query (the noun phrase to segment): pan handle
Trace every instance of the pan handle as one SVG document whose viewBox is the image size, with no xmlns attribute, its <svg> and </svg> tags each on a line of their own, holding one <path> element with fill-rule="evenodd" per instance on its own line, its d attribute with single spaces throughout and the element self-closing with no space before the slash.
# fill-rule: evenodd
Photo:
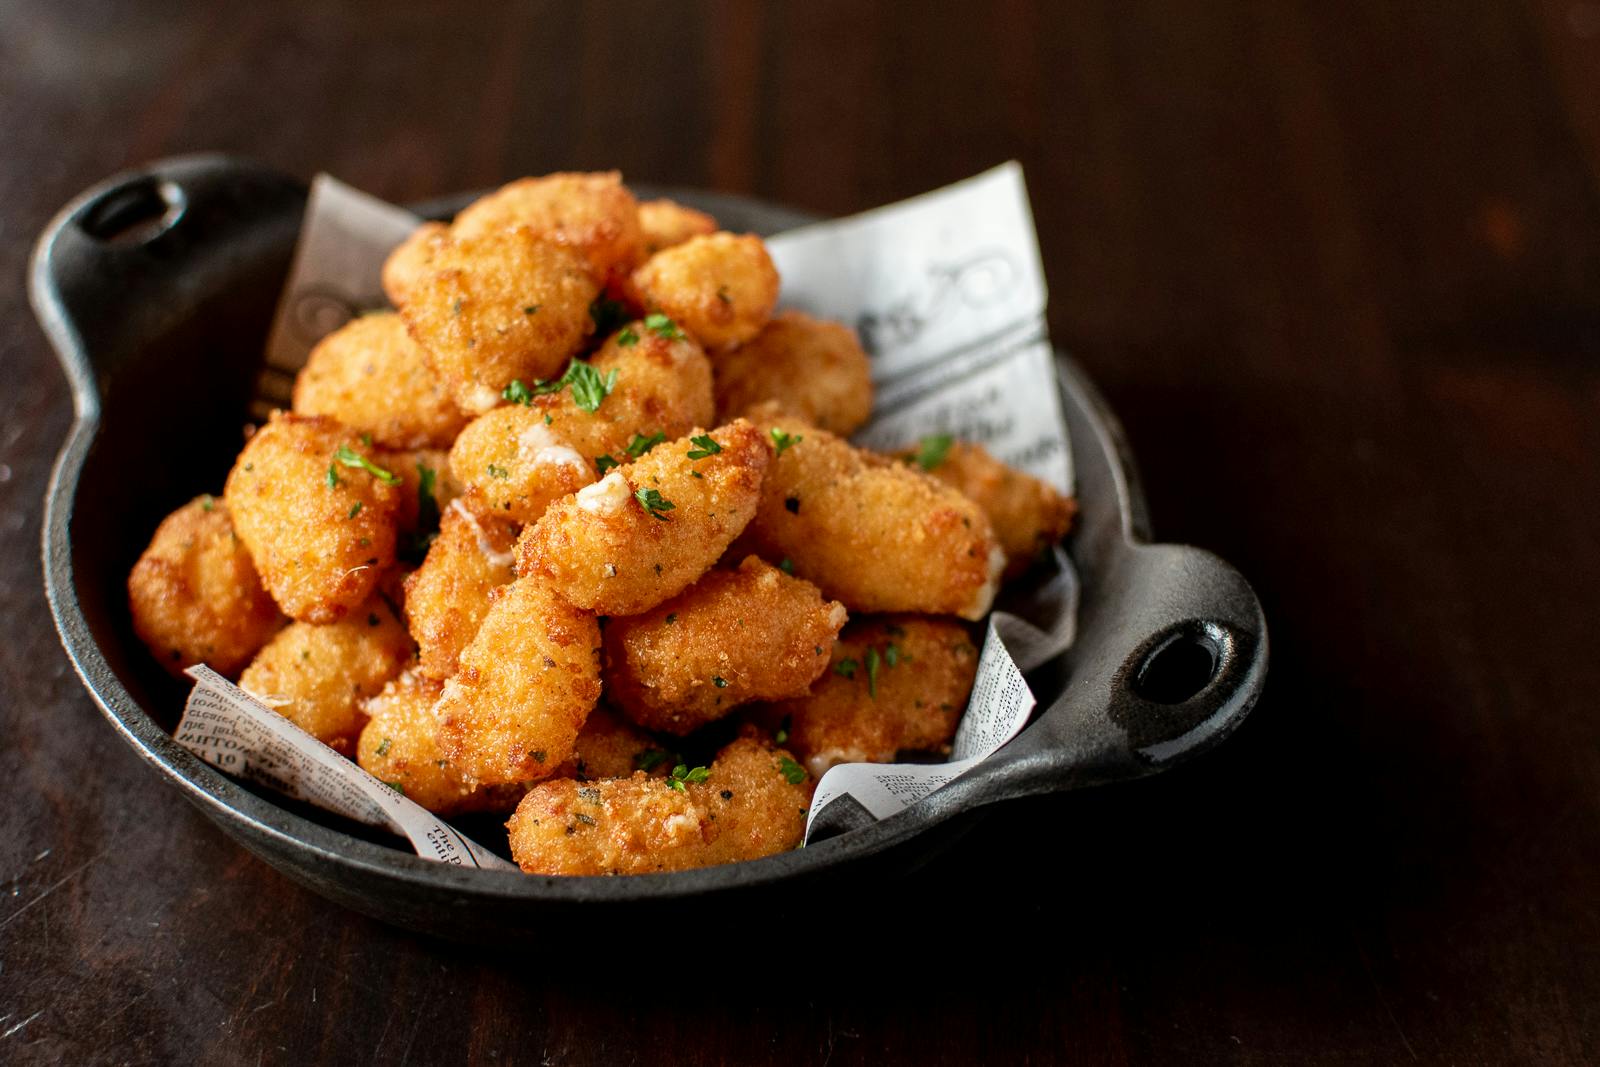
<svg viewBox="0 0 1600 1067">
<path fill-rule="evenodd" d="M 971 802 L 982 803 L 1014 796 L 1066 790 L 1155 773 L 1211 748 L 1240 723 L 1258 698 L 1266 676 L 1269 633 L 1256 593 L 1233 567 L 1209 552 L 1184 545 L 1126 545 L 1099 582 L 1084 589 L 1080 610 L 1080 641 L 1065 657 L 1066 684 L 1062 695 L 1021 735 L 970 775 Z"/>
<path fill-rule="evenodd" d="M 305 186 L 284 174 L 248 160 L 212 154 L 175 157 L 120 174 L 84 192 L 60 211 L 39 236 L 30 266 L 30 300 L 71 384 L 79 418 L 92 416 L 120 368 L 152 338 L 173 328 L 178 310 L 202 307 L 213 294 L 204 289 L 237 272 L 204 269 L 204 261 L 221 258 L 237 264 L 261 258 L 264 248 L 292 248 L 306 196 Z M 276 264 L 282 252 L 265 257 Z"/>
</svg>

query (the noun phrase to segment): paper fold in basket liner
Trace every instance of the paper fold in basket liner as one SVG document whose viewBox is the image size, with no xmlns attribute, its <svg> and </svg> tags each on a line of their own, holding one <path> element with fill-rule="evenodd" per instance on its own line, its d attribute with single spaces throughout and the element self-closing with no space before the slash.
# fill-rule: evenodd
<svg viewBox="0 0 1600 1067">
<path fill-rule="evenodd" d="M 876 396 L 873 419 L 852 438 L 857 444 L 887 451 L 938 433 L 983 444 L 1000 459 L 1070 494 L 1073 486 L 1072 460 L 1044 318 L 1046 289 L 1021 169 L 1014 161 L 934 192 L 845 219 L 811 225 L 767 239 L 782 279 L 781 304 L 854 326 L 871 356 Z M 364 823 L 404 834 L 423 858 L 491 869 L 515 869 L 203 665 L 188 672 L 196 681 L 174 739 L 220 770 Z M 1067 554 L 1056 548 L 1053 578 L 1029 593 L 1028 619 L 1002 610 L 990 614 L 973 691 L 946 764 L 843 764 L 830 769 L 820 781 L 807 819 L 807 839 L 825 825 L 834 830 L 895 814 L 980 763 L 1023 729 L 1036 703 L 1023 674 L 1060 655 L 1074 640 L 1078 581 Z M 321 175 L 314 181 L 291 272 L 270 334 L 260 394 L 286 403 L 294 376 L 317 341 L 363 309 L 385 306 L 379 277 L 385 257 L 420 221 L 412 214 Z"/>
</svg>

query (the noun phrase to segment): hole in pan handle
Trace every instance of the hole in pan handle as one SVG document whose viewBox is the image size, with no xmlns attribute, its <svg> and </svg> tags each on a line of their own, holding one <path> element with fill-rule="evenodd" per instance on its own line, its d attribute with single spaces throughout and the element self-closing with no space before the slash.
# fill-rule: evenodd
<svg viewBox="0 0 1600 1067">
<path fill-rule="evenodd" d="M 1202 752 L 1221 741 L 1248 714 L 1264 685 L 1268 652 L 1267 627 L 1256 594 L 1233 567 L 1207 551 L 1186 546 L 1125 544 L 1097 584 L 1086 583 L 1080 608 L 1078 644 L 1067 653 L 1065 689 L 1025 732 L 999 753 L 992 769 L 980 768 L 971 776 L 991 778 L 987 784 L 973 784 L 975 802 L 1071 789 L 1155 773 Z"/>
<path fill-rule="evenodd" d="M 35 246 L 29 277 L 30 299 L 71 383 L 80 415 L 93 413 L 120 365 L 186 316 L 206 310 L 240 281 L 237 264 L 262 260 L 263 283 L 273 295 L 287 267 L 286 249 L 292 248 L 307 192 L 301 183 L 266 166 L 218 154 L 170 158 L 114 177 L 82 193 L 59 212 L 41 234 Z"/>
</svg>

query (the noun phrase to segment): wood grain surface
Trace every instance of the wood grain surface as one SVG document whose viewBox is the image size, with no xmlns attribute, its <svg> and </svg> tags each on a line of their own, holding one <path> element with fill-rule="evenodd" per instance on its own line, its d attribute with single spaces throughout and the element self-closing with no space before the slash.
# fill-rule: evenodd
<svg viewBox="0 0 1600 1067">
<path fill-rule="evenodd" d="M 1587 2 L 1289 3 L 903 4 L 219 3 L 0 1 L 0 1027 L 0 1063 L 190 1063 L 1596 1063 L 1600 1054 L 1600 3 Z M 59 647 L 43 600 L 37 547 L 42 489 L 70 416 L 66 386 L 30 314 L 21 282 L 32 238 L 64 200 L 120 167 L 199 148 L 249 154 L 305 177 L 320 169 L 399 202 L 554 169 L 618 167 L 635 179 L 753 193 L 821 212 L 846 213 L 929 189 L 1013 156 L 1025 164 L 1051 287 L 1052 335 L 1085 364 L 1122 416 L 1144 471 L 1158 535 L 1215 549 L 1254 579 L 1273 627 L 1273 671 L 1259 711 L 1215 756 L 1150 783 L 1009 806 L 912 880 L 863 888 L 859 908 L 823 917 L 753 911 L 617 937 L 598 929 L 547 953 L 487 954 L 421 940 L 327 904 L 241 851 L 143 766 L 94 709 Z"/>
</svg>

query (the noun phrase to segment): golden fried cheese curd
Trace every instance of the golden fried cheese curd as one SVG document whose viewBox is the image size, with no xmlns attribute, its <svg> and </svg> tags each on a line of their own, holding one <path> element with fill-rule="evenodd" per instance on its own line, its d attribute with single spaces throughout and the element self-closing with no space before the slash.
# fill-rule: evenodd
<svg viewBox="0 0 1600 1067">
<path fill-rule="evenodd" d="M 516 180 L 470 204 L 459 213 L 451 228 L 457 237 L 470 237 L 523 226 L 546 240 L 572 248 L 583 256 L 597 281 L 623 277 L 644 257 L 639 205 L 616 171 L 591 173 L 559 173 Z"/>
<path fill-rule="evenodd" d="M 831 651 L 830 668 L 807 696 L 763 706 L 752 718 L 771 729 L 787 731 L 787 743 L 817 778 L 835 764 L 850 762 L 892 762 L 901 751 L 945 752 L 955 733 L 974 682 L 979 654 L 964 625 L 949 619 L 902 615 L 853 619 Z"/>
<path fill-rule="evenodd" d="M 492 514 L 474 514 L 463 501 L 450 504 L 440 519 L 439 530 L 421 566 L 405 578 L 404 603 L 411 634 L 419 648 L 418 674 L 442 681 L 457 672 L 460 653 L 475 636 L 489 610 L 491 591 L 513 581 L 517 525 Z"/>
<path fill-rule="evenodd" d="M 710 351 L 722 350 L 748 341 L 757 335 L 770 319 L 778 297 L 780 278 L 763 242 L 753 234 L 738 235 L 722 232 L 696 237 L 656 253 L 634 272 L 629 283 L 639 303 L 650 310 L 662 312 L 676 321 Z"/>
<path fill-rule="evenodd" d="M 444 384 L 435 373 L 424 350 L 411 339 L 400 316 L 388 311 L 360 315 L 321 340 L 313 349 L 294 386 L 293 409 L 297 414 L 331 416 L 358 434 L 366 435 L 378 446 L 401 449 L 449 446 L 468 419 L 455 404 Z"/>
<path fill-rule="evenodd" d="M 564 778 L 541 783 L 527 793 L 507 824 L 513 858 L 526 873 L 549 875 L 621 875 L 680 870 L 755 859 L 792 849 L 802 843 L 807 812 L 814 786 L 803 768 L 785 751 L 752 738 L 742 738 L 723 748 L 709 768 L 686 769 L 664 779 L 643 775 L 586 783 Z"/>
<path fill-rule="evenodd" d="M 701 347 L 668 320 L 651 327 L 637 321 L 618 331 L 577 371 L 599 387 L 573 385 L 541 396 L 528 389 L 515 393 L 520 402 L 482 415 L 460 435 L 452 452 L 452 471 L 485 507 L 527 525 L 537 520 L 551 502 L 594 482 L 598 467 L 613 467 L 710 421 L 713 413 L 711 367 Z"/>
<path fill-rule="evenodd" d="M 599 698 L 600 635 L 595 615 L 566 603 L 545 581 L 525 577 L 493 591 L 491 607 L 474 637 L 460 655 L 458 672 L 447 681 L 436 710 L 441 748 L 467 779 L 482 784 L 510 784 L 548 777 L 571 755 L 578 732 Z"/>
<path fill-rule="evenodd" d="M 708 571 L 749 522 L 758 501 L 771 454 L 759 431 L 747 421 L 740 420 L 706 434 L 696 434 L 659 445 L 636 461 L 607 473 L 601 480 L 551 506 L 538 523 L 524 530 L 519 546 L 519 573 L 547 580 L 567 601 L 607 616 L 639 614 L 678 594 Z"/>
<path fill-rule="evenodd" d="M 921 446 L 898 453 L 900 458 L 918 465 L 977 503 L 988 516 L 1008 560 L 1003 578 L 1007 581 L 1022 574 L 1044 550 L 1061 539 L 1070 529 L 1076 510 L 1076 501 L 1044 482 L 997 460 L 980 443 L 950 442 L 948 437 L 926 438 Z"/>
<path fill-rule="evenodd" d="M 322 624 L 336 622 L 370 597 L 383 573 L 394 564 L 401 496 L 400 477 L 375 461 L 373 449 L 363 444 L 355 433 L 331 418 L 299 416 L 277 412 L 247 442 L 226 481 L 225 498 L 234 527 L 253 559 L 264 584 L 283 612 L 300 621 Z"/>
<path fill-rule="evenodd" d="M 902 611 L 980 618 L 991 606 L 1006 558 L 982 509 L 951 487 L 907 465 L 854 448 L 840 438 L 795 419 L 762 417 L 779 453 L 765 482 L 757 515 L 750 525 L 749 543 L 767 559 L 789 559 L 795 574 L 816 583 L 826 596 L 842 601 L 852 613 Z"/>
<path fill-rule="evenodd" d="M 363 700 L 381 692 L 385 684 L 403 670 L 413 654 L 412 642 L 398 616 L 381 597 L 375 597 L 340 621 L 324 626 L 295 621 L 278 633 L 255 657 L 240 676 L 239 685 L 317 739 L 344 754 L 351 754 L 367 717 L 360 707 Z"/>
<path fill-rule="evenodd" d="M 405 670 L 379 693 L 361 705 L 369 720 L 361 731 L 355 757 L 360 766 L 429 811 L 445 816 L 478 811 L 512 811 L 525 790 L 517 786 L 481 787 L 467 782 L 447 759 L 436 741 L 437 723 L 432 710 L 442 692 L 442 683 Z"/>
<path fill-rule="evenodd" d="M 385 294 L 395 307 L 404 307 L 409 301 L 413 292 L 425 282 L 431 274 L 435 254 L 448 237 L 449 229 L 442 222 L 430 221 L 421 224 L 388 255 L 381 272 L 381 284 Z"/>
<path fill-rule="evenodd" d="M 718 228 L 716 220 L 709 214 L 677 203 L 668 198 L 639 202 L 638 209 L 645 253 L 650 256 L 663 249 L 683 243 L 693 237 L 715 233 Z"/>
<path fill-rule="evenodd" d="M 631 776 L 638 769 L 657 775 L 667 775 L 672 765 L 668 756 L 653 739 L 618 716 L 602 702 L 593 709 L 577 736 L 572 753 L 551 777 L 576 779 L 583 781 Z"/>
<path fill-rule="evenodd" d="M 840 323 L 818 319 L 791 309 L 778 314 L 751 341 L 719 355 L 714 364 L 718 418 L 723 421 L 749 413 L 768 400 L 776 403 L 783 411 L 839 436 L 847 436 L 869 420 L 874 402 L 869 360 L 854 332 Z"/>
<path fill-rule="evenodd" d="M 167 670 L 176 675 L 200 662 L 231 678 L 261 648 L 284 621 L 276 604 L 264 589 L 250 555 L 234 531 L 223 500 L 209 495 L 197 497 L 165 518 L 128 576 L 128 596 L 135 632 Z"/>
<path fill-rule="evenodd" d="M 752 555 L 733 570 L 713 569 L 688 589 L 644 614 L 611 619 L 602 632 L 606 654 L 603 677 L 608 698 L 634 722 L 646 728 L 680 736 L 722 717 L 738 705 L 757 700 L 773 700 L 804 695 L 828 666 L 829 651 L 848 616 L 842 603 L 824 600 L 813 584 L 790 576 Z"/>
<path fill-rule="evenodd" d="M 599 290 L 581 255 L 567 247 L 551 243 L 524 229 L 490 231 L 474 237 L 452 237 L 441 242 L 434 254 L 432 272 L 415 286 L 401 313 L 414 339 L 426 350 L 436 373 L 443 379 L 457 405 L 470 414 L 480 414 L 498 405 L 503 390 L 515 379 L 530 382 L 555 376 L 594 328 L 589 309 Z"/>
</svg>

